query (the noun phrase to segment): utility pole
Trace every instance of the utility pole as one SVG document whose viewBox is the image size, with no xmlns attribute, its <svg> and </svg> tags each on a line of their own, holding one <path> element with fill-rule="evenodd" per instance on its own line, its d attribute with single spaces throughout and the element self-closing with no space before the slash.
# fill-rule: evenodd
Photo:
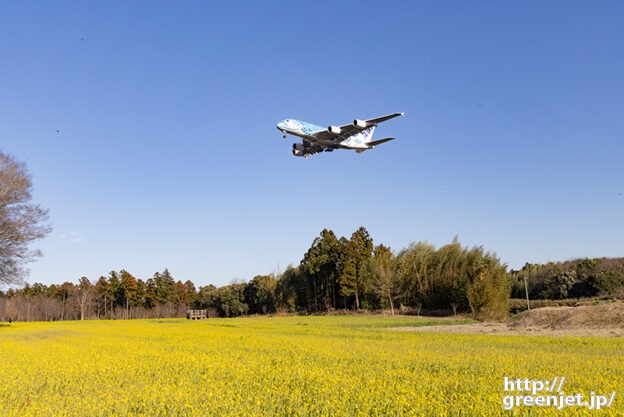
<svg viewBox="0 0 624 417">
<path fill-rule="evenodd" d="M 527 278 L 525 273 L 524 277 L 525 289 L 527 304 L 527 310 L 530 310 L 529 297 L 528 293 Z"/>
</svg>

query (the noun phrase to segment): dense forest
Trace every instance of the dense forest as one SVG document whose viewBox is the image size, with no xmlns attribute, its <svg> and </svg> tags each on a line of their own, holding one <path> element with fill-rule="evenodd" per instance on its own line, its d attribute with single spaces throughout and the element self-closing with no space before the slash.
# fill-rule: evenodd
<svg viewBox="0 0 624 417">
<path fill-rule="evenodd" d="M 325 229 L 316 237 L 298 265 L 288 267 L 286 271 L 256 276 L 248 282 L 237 282 L 220 287 L 209 285 L 197 288 L 192 281 L 176 281 L 167 269 L 147 279 L 137 278 L 126 270 L 114 271 L 93 281 L 83 277 L 76 283 L 67 282 L 48 286 L 37 283 L 0 293 L 0 318 L 24 321 L 47 320 L 154 318 L 167 317 L 184 317 L 188 308 L 206 309 L 210 317 L 229 317 L 252 314 L 270 314 L 282 312 L 307 314 L 343 310 L 388 310 L 393 314 L 397 310 L 414 314 L 448 314 L 467 313 L 479 318 L 498 318 L 508 314 L 508 297 L 525 298 L 524 277 L 527 277 L 530 298 L 546 298 L 551 299 L 592 296 L 602 294 L 624 294 L 624 259 L 587 259 L 540 265 L 527 265 L 518 271 L 508 271 L 496 256 L 480 247 L 465 248 L 455 239 L 450 244 L 437 248 L 426 242 L 418 242 L 396 252 L 382 244 L 375 245 L 366 228 L 361 227 L 348 238 L 336 236 L 333 231 Z"/>
</svg>

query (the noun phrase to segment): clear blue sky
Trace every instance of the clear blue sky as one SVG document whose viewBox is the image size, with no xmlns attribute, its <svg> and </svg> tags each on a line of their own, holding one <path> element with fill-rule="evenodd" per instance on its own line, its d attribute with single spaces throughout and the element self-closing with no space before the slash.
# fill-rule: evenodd
<svg viewBox="0 0 624 417">
<path fill-rule="evenodd" d="M 37 245 L 46 255 L 31 266 L 30 282 L 56 283 L 85 276 L 92 279 L 123 268 L 143 279 L 168 266 L 175 279 L 222 285 L 236 278 L 246 280 L 298 261 L 325 226 L 346 237 L 363 224 L 377 242 L 399 249 L 413 241 L 426 240 L 441 246 L 458 234 L 462 244 L 485 246 L 515 269 L 525 263 L 581 257 L 624 256 L 624 2 L 328 2 L 0 2 L 0 8 L 0 147 L 26 162 L 33 175 L 36 201 L 49 208 L 54 231 Z M 280 119 L 295 118 L 326 126 L 398 111 L 407 115 L 379 126 L 375 137 L 396 136 L 397 140 L 361 154 L 342 150 L 301 159 L 289 154 L 295 138 L 283 139 L 274 126 Z"/>
</svg>

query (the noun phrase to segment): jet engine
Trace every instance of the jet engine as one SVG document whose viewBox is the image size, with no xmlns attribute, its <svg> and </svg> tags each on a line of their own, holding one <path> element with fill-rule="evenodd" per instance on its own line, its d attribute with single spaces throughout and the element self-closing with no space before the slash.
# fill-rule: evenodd
<svg viewBox="0 0 624 417">
<path fill-rule="evenodd" d="M 356 119 L 355 121 L 354 119 L 353 125 L 357 128 L 362 129 L 366 129 L 367 125 L 366 121 L 364 121 Z"/>
<path fill-rule="evenodd" d="M 293 143 L 292 150 L 292 154 L 295 156 L 305 156 L 305 149 L 303 144 L 302 143 L 296 144 L 298 143 Z"/>
<path fill-rule="evenodd" d="M 329 126 L 328 129 L 329 132 L 335 135 L 340 135 L 341 131 L 341 128 L 336 126 Z"/>
</svg>

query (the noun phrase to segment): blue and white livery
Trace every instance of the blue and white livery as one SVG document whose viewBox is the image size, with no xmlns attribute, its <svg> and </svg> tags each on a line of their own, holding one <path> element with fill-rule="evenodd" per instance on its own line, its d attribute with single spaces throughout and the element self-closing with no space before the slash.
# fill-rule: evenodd
<svg viewBox="0 0 624 417">
<path fill-rule="evenodd" d="M 289 134 L 297 136 L 303 139 L 301 143 L 294 143 L 292 149 L 293 156 L 302 156 L 307 158 L 309 155 L 325 151 L 330 152 L 336 149 L 345 149 L 354 150 L 358 153 L 371 149 L 380 144 L 395 139 L 392 137 L 372 141 L 374 131 L 378 123 L 400 116 L 404 116 L 404 113 L 395 113 L 390 115 L 380 117 L 367 120 L 354 120 L 352 124 L 348 124 L 343 126 L 331 126 L 325 128 L 309 123 L 293 119 L 287 119 L 282 121 L 277 124 L 277 129 L 284 133 L 284 139 Z"/>
</svg>

